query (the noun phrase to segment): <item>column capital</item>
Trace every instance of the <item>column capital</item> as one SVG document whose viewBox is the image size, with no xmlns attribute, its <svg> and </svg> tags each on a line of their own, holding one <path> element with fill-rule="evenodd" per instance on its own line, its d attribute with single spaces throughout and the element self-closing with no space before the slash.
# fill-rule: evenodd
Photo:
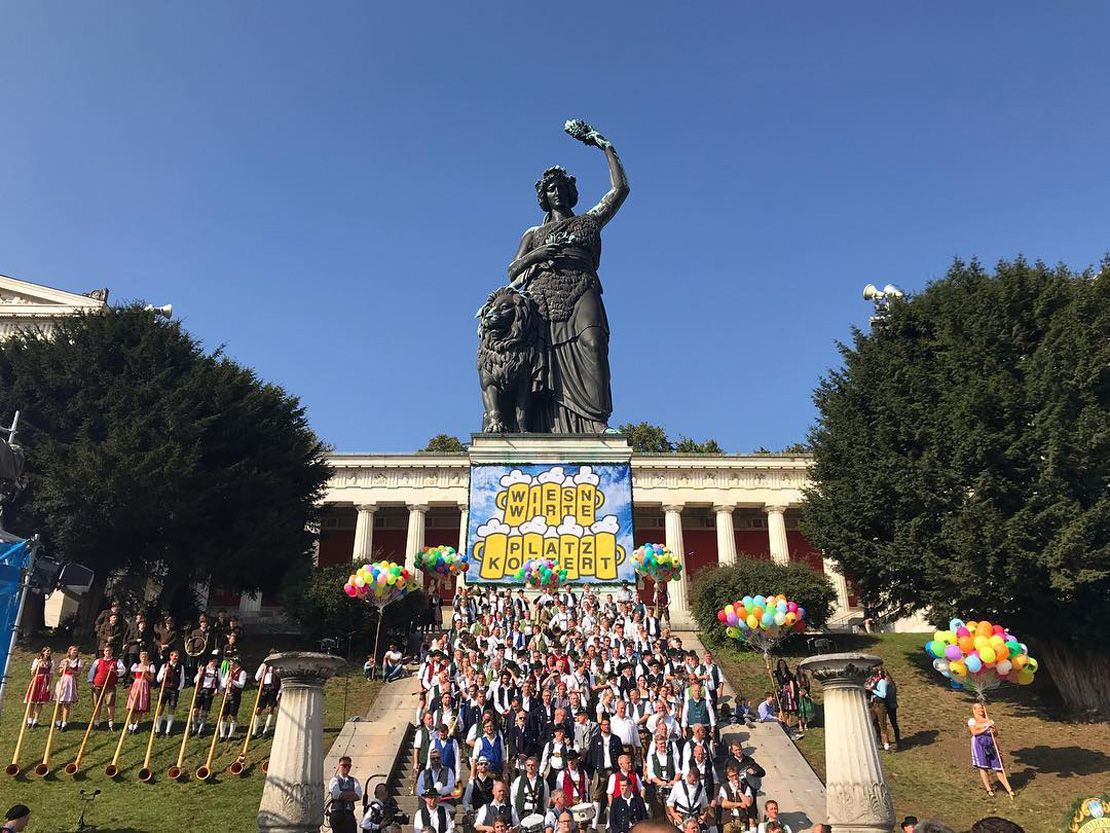
<svg viewBox="0 0 1110 833">
<path fill-rule="evenodd" d="M 715 513 L 733 513 L 737 507 L 733 504 L 728 505 L 714 505 L 712 508 Z"/>
<path fill-rule="evenodd" d="M 356 504 L 356 509 L 360 512 L 367 512 L 374 513 L 378 508 L 378 504 L 374 503 L 364 503 L 362 504 Z"/>
<path fill-rule="evenodd" d="M 766 504 L 762 507 L 762 511 L 766 514 L 783 514 L 789 507 L 783 504 Z"/>
<path fill-rule="evenodd" d="M 429 509 L 428 504 L 418 504 L 408 504 L 407 507 L 410 512 L 417 512 L 426 513 Z"/>
<path fill-rule="evenodd" d="M 663 507 L 664 512 L 669 513 L 681 513 L 684 508 L 684 504 L 671 504 L 665 505 Z"/>
</svg>

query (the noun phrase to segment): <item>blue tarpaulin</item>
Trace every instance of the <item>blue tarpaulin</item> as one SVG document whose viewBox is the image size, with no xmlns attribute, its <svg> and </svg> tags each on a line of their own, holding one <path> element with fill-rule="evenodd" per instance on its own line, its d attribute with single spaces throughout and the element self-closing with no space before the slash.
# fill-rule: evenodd
<svg viewBox="0 0 1110 833">
<path fill-rule="evenodd" d="M 6 669 L 11 634 L 16 625 L 15 619 L 18 609 L 21 584 L 21 572 L 27 565 L 30 558 L 30 542 L 25 539 L 12 542 L 8 541 L 0 542 L 0 669 Z"/>
</svg>

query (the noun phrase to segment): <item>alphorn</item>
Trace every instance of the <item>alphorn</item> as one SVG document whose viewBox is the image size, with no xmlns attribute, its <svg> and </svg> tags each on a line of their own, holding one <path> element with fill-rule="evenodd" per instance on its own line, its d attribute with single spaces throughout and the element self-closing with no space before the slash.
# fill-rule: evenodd
<svg viewBox="0 0 1110 833">
<path fill-rule="evenodd" d="M 246 755 L 251 738 L 256 724 L 258 707 L 260 702 L 265 675 L 267 669 L 264 666 L 261 680 L 259 684 L 253 709 L 251 722 L 248 727 L 243 745 L 237 758 L 229 767 L 229 772 L 234 775 L 242 777 L 244 773 L 246 765 Z"/>
<path fill-rule="evenodd" d="M 122 749 L 134 712 L 134 708 L 138 698 L 133 697 L 129 706 L 125 723 L 121 730 L 120 737 L 113 757 L 111 762 L 105 769 L 105 775 L 110 778 L 114 778 L 118 774 L 119 770 L 118 764 Z"/>
<path fill-rule="evenodd" d="M 8 775 L 13 777 L 20 772 L 19 759 L 23 743 L 32 705 L 30 697 L 34 684 L 35 675 L 33 673 L 25 696 L 26 706 L 22 724 L 18 736 L 11 764 L 5 770 Z"/>
<path fill-rule="evenodd" d="M 184 728 L 184 732 L 180 746 L 176 764 L 168 769 L 167 773 L 167 777 L 172 780 L 179 779 L 183 771 L 184 757 L 189 736 L 195 706 L 200 687 L 199 683 L 194 680 L 194 689 L 190 704 L 189 711 Z"/>
<path fill-rule="evenodd" d="M 153 773 L 150 767 L 150 763 L 158 721 L 162 706 L 166 683 L 170 675 L 169 673 L 165 673 L 159 690 L 159 694 L 152 722 L 152 725 L 144 759 L 143 765 L 138 774 L 139 781 L 146 783 L 151 781 L 153 777 Z"/>
<path fill-rule="evenodd" d="M 93 727 L 96 722 L 108 685 L 106 682 L 101 688 L 95 700 L 94 708 L 88 723 L 81 743 L 74 761 L 69 764 L 65 767 L 65 772 L 70 775 L 76 774 L 79 770 L 82 759 Z"/>
<path fill-rule="evenodd" d="M 42 761 L 34 768 L 34 773 L 39 776 L 44 777 L 50 773 L 50 754 L 57 721 L 60 704 L 56 698 L 50 727 L 49 729 Z"/>
<path fill-rule="evenodd" d="M 220 731 L 220 725 L 223 719 L 227 701 L 231 686 L 230 671 L 227 682 L 214 728 L 213 735 L 208 754 L 205 764 L 200 767 L 196 770 L 195 777 L 201 781 L 206 781 L 211 777 L 212 772 L 211 768 Z"/>
</svg>

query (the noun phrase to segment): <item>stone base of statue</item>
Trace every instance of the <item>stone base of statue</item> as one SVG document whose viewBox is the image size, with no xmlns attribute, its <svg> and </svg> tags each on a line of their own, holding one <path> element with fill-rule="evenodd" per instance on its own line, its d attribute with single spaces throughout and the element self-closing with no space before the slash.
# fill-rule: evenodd
<svg viewBox="0 0 1110 833">
<path fill-rule="evenodd" d="M 882 660 L 877 656 L 851 653 L 811 656 L 800 663 L 801 669 L 822 683 L 824 697 L 826 776 L 826 821 L 838 833 L 887 833 L 895 827 L 894 810 L 881 765 L 879 749 L 864 688 L 865 682 Z"/>
<path fill-rule="evenodd" d="M 583 464 L 631 464 L 632 449 L 627 436 L 618 433 L 588 434 L 516 433 L 476 433 L 471 435 L 469 457 L 471 465 L 492 464 L 558 464 L 562 463 Z"/>
<path fill-rule="evenodd" d="M 341 658 L 319 653 L 303 652 L 285 652 L 268 656 L 265 661 L 279 671 L 282 683 L 279 709 L 264 788 L 258 814 L 259 833 L 306 833 L 319 831 L 322 825 L 325 806 L 323 760 L 324 683 L 345 663 Z"/>
</svg>

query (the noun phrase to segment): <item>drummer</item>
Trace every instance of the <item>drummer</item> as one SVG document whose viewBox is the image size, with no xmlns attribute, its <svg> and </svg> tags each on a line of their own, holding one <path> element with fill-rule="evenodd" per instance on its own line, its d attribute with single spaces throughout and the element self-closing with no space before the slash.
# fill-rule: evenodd
<svg viewBox="0 0 1110 833">
<path fill-rule="evenodd" d="M 557 790 L 551 794 L 551 803 L 552 805 L 545 815 L 544 820 L 544 833 L 557 833 L 559 826 L 558 822 L 563 813 L 567 811 L 567 806 L 565 793 Z"/>
</svg>

